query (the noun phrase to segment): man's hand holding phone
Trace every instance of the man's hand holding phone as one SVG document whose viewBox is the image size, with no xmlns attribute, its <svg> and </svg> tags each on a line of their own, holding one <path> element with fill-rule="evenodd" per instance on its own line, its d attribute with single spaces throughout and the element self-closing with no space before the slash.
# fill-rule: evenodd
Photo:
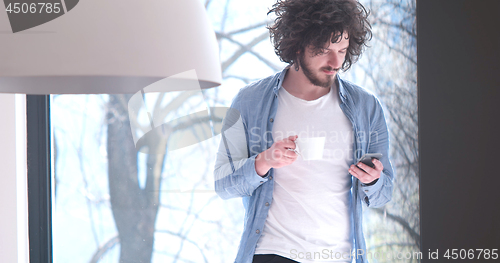
<svg viewBox="0 0 500 263">
<path fill-rule="evenodd" d="M 379 160 L 382 156 L 382 154 L 365 154 L 360 159 L 356 165 L 351 165 L 349 169 L 349 173 L 360 180 L 364 184 L 370 185 L 374 182 L 380 178 L 380 175 L 383 170 L 383 164 Z M 371 163 L 370 161 L 371 158 Z"/>
</svg>

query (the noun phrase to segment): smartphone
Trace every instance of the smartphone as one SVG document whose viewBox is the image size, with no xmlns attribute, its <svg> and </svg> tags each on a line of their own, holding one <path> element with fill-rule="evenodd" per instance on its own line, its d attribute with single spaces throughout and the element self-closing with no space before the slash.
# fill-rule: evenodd
<svg viewBox="0 0 500 263">
<path fill-rule="evenodd" d="M 380 153 L 366 153 L 357 161 L 360 162 L 361 162 L 373 168 L 375 167 L 373 163 L 372 162 L 372 158 L 378 159 L 379 160 L 381 159 L 383 155 Z"/>
</svg>

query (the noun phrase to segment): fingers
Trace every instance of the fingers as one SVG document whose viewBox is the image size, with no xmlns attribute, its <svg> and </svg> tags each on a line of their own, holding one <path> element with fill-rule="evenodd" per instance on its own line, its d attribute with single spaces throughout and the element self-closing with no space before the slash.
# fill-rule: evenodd
<svg viewBox="0 0 500 263">
<path fill-rule="evenodd" d="M 349 173 L 360 180 L 363 183 L 369 183 L 380 177 L 380 174 L 383 168 L 383 165 L 378 160 L 374 159 L 373 162 L 374 163 L 376 168 L 372 168 L 365 164 L 360 162 L 359 163 L 355 165 L 351 165 L 349 169 Z M 377 167 L 377 162 L 379 163 Z"/>
<path fill-rule="evenodd" d="M 270 149 L 266 150 L 267 154 L 266 155 L 266 162 L 273 168 L 279 168 L 292 163 L 298 158 L 298 154 L 295 151 L 296 146 L 294 142 L 298 137 L 297 135 L 289 136 L 289 137 L 282 140 L 277 141 L 272 145 Z"/>
<path fill-rule="evenodd" d="M 376 173 L 377 171 L 373 168 L 361 162 L 359 162 L 355 165 L 358 167 L 363 170 L 367 173 L 371 175 L 377 174 Z"/>
<path fill-rule="evenodd" d="M 283 160 L 288 161 L 293 160 L 291 161 L 295 161 L 297 159 L 298 155 L 293 150 L 287 149 L 275 149 L 273 152 L 272 156 L 275 161 Z"/>
<path fill-rule="evenodd" d="M 357 178 L 363 183 L 367 183 L 373 181 L 371 176 L 365 172 L 353 165 L 351 165 L 351 166 L 349 169 L 349 173 L 353 176 Z"/>
<path fill-rule="evenodd" d="M 294 141 L 296 139 L 288 139 L 293 136 L 290 136 L 289 138 L 276 142 L 276 143 L 278 147 L 288 149 L 286 148 L 295 149 L 296 147 L 296 145 Z"/>
<path fill-rule="evenodd" d="M 384 167 L 382 163 L 382 162 L 377 159 L 373 158 L 372 161 L 372 162 L 375 166 L 375 170 L 376 170 L 380 172 L 382 172 Z"/>
<path fill-rule="evenodd" d="M 274 144 L 279 147 L 295 149 L 295 141 L 298 137 L 298 135 L 292 135 L 294 136 L 290 136 L 281 140 L 275 141 L 275 143 Z"/>
<path fill-rule="evenodd" d="M 361 162 L 356 163 L 357 167 L 358 167 L 363 170 L 367 173 L 371 175 L 376 175 L 383 171 L 383 165 L 378 159 L 374 158 L 372 158 L 372 163 L 373 163 L 375 167 L 373 168 Z"/>
<path fill-rule="evenodd" d="M 276 160 L 283 159 L 281 158 L 292 159 L 297 159 L 298 155 L 293 150 L 287 149 L 283 150 L 279 149 L 275 149 L 273 152 L 273 158 Z"/>
<path fill-rule="evenodd" d="M 287 149 L 284 153 L 284 157 L 289 158 L 295 159 L 299 156 L 298 155 L 293 149 Z"/>
<path fill-rule="evenodd" d="M 349 169 L 349 173 L 354 176 L 358 178 L 359 179 L 363 177 L 365 177 L 366 172 L 363 171 L 354 165 L 351 165 Z"/>
</svg>

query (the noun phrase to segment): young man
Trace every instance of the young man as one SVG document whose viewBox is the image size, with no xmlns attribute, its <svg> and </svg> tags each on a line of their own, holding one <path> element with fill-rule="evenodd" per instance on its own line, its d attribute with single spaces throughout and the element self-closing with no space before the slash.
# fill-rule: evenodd
<svg viewBox="0 0 500 263">
<path fill-rule="evenodd" d="M 290 65 L 279 73 L 251 84 L 240 90 L 223 122 L 222 137 L 215 167 L 215 189 L 221 198 L 242 197 L 246 211 L 244 230 L 235 263 L 265 262 L 352 262 L 366 262 L 366 248 L 362 230 L 362 202 L 369 207 L 382 206 L 391 200 L 393 172 L 389 158 L 389 135 L 382 108 L 375 97 L 361 88 L 340 78 L 337 73 L 340 69 L 347 70 L 358 58 L 371 35 L 366 9 L 354 0 L 286 0 L 277 2 L 271 11 L 277 15 L 274 25 L 269 28 L 277 55 Z M 325 137 L 323 157 L 319 160 L 305 160 L 295 152 L 296 140 L 314 137 Z M 373 159 L 374 168 L 356 162 L 364 153 L 382 153 L 380 160 Z"/>
</svg>

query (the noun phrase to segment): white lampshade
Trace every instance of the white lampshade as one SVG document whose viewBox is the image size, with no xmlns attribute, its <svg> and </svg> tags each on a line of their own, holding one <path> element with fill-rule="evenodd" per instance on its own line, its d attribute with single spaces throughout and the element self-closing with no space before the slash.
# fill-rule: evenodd
<svg viewBox="0 0 500 263">
<path fill-rule="evenodd" d="M 145 87 L 161 79 L 194 69 L 202 89 L 213 87 L 221 84 L 221 72 L 218 49 L 216 38 L 201 0 L 87 0 L 79 1 L 76 6 L 60 17 L 30 29 L 13 33 L 6 12 L 0 12 L 0 93 L 50 94 L 135 93 Z"/>
</svg>

